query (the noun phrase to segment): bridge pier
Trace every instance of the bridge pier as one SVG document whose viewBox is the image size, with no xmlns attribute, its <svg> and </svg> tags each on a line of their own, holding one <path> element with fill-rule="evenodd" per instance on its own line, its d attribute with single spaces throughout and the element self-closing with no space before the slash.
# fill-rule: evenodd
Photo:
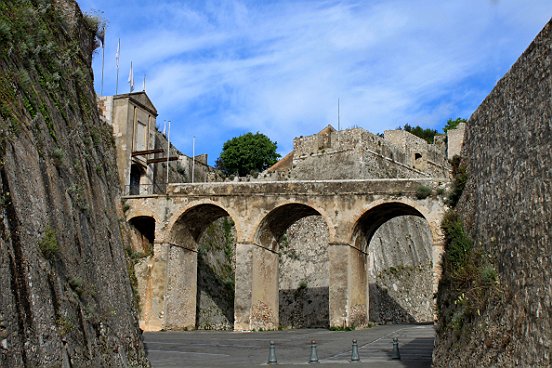
<svg viewBox="0 0 552 368">
<path fill-rule="evenodd" d="M 192 330 L 196 328 L 197 277 L 197 251 L 192 250 L 178 245 L 170 244 L 168 255 L 168 267 L 166 291 L 166 304 L 165 329 L 172 330 Z"/>
<path fill-rule="evenodd" d="M 330 327 L 343 327 L 360 326 L 366 324 L 367 320 L 367 303 L 368 299 L 366 277 L 366 268 L 365 257 L 363 253 L 348 244 L 330 244 L 328 249 L 329 263 L 329 319 Z"/>
<path fill-rule="evenodd" d="M 141 328 L 146 331 L 159 331 L 164 329 L 177 330 L 195 329 L 197 281 L 197 253 L 184 248 L 166 243 L 155 243 L 153 255 L 148 264 L 148 274 L 145 284 L 143 297 Z"/>
<path fill-rule="evenodd" d="M 169 250 L 168 245 L 164 244 L 155 243 L 152 258 L 147 266 L 149 270 L 145 288 L 145 295 L 140 295 L 145 298 L 142 307 L 142 322 L 140 327 L 146 331 L 157 331 L 162 330 L 165 326 L 165 304 L 166 290 L 167 266 Z"/>
<path fill-rule="evenodd" d="M 234 309 L 234 330 L 268 330 L 277 329 L 279 324 L 278 313 L 278 254 L 268 249 L 253 244 L 237 243 L 236 248 L 235 294 Z"/>
</svg>

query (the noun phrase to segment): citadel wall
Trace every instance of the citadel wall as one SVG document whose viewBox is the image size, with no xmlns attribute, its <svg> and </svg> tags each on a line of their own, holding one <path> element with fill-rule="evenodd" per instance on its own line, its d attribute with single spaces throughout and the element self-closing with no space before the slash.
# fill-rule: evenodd
<svg viewBox="0 0 552 368">
<path fill-rule="evenodd" d="M 550 367 L 552 363 L 552 257 L 552 169 L 552 19 L 468 120 L 462 156 L 468 172 L 468 180 L 458 206 L 458 210 L 473 241 L 475 251 L 487 257 L 497 272 L 496 299 L 482 301 L 484 309 L 472 317 L 456 312 L 462 328 L 455 331 L 444 323 L 445 315 L 440 318 L 441 326 L 434 355 L 434 367 L 521 367 Z M 444 287 L 439 290 L 445 304 L 451 308 L 455 306 L 454 291 Z"/>
<path fill-rule="evenodd" d="M 447 148 L 441 137 L 436 137 L 436 144 L 430 144 L 408 132 L 401 130 L 386 130 L 383 138 L 360 128 L 337 131 L 332 126 L 328 126 L 318 133 L 308 136 L 295 138 L 293 151 L 254 180 L 320 180 L 343 179 L 400 178 L 429 177 L 448 178 L 450 169 L 446 152 Z M 454 130 L 454 139 L 449 140 L 456 148 L 461 147 L 463 132 Z"/>
</svg>

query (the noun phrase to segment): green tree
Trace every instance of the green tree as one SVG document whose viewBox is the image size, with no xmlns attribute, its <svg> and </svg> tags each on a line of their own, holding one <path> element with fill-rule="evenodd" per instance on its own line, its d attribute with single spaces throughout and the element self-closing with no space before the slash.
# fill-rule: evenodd
<svg viewBox="0 0 552 368">
<path fill-rule="evenodd" d="M 437 130 L 427 128 L 426 130 L 418 125 L 414 126 L 408 125 L 410 124 L 405 124 L 404 127 L 400 127 L 397 129 L 402 129 L 406 131 L 411 133 L 416 136 L 423 139 L 429 143 L 433 143 L 434 139 L 434 137 L 437 133 Z"/>
<path fill-rule="evenodd" d="M 444 133 L 451 129 L 455 129 L 460 123 L 467 123 L 467 120 L 463 118 L 459 118 L 455 119 L 449 119 L 443 129 Z"/>
<path fill-rule="evenodd" d="M 237 174 L 243 176 L 251 173 L 263 171 L 275 163 L 280 156 L 276 151 L 277 147 L 277 143 L 272 141 L 265 135 L 257 132 L 256 135 L 250 132 L 245 134 L 231 139 L 225 142 L 220 156 L 216 162 L 216 167 L 227 175 Z"/>
</svg>

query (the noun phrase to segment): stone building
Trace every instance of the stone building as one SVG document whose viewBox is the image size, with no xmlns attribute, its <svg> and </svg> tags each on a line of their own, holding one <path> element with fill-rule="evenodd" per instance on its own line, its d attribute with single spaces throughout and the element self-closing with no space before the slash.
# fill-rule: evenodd
<svg viewBox="0 0 552 368">
<path fill-rule="evenodd" d="M 197 182 L 215 181 L 216 175 L 213 169 L 207 165 L 207 154 L 196 155 L 195 159 L 183 154 L 172 145 L 168 143 L 166 135 L 157 129 L 157 110 L 145 91 L 132 93 L 98 97 L 98 106 L 101 118 L 112 126 L 117 150 L 117 163 L 119 170 L 119 180 L 125 194 L 137 195 L 142 194 L 154 194 L 165 193 L 166 183 L 185 182 L 192 182 L 192 171 L 194 171 L 193 179 Z M 169 171 L 167 176 L 167 166 Z"/>
</svg>

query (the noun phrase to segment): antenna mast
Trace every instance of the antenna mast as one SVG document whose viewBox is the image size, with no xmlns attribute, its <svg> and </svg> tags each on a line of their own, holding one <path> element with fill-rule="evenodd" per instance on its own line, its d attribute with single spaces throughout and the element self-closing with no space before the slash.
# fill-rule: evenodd
<svg viewBox="0 0 552 368">
<path fill-rule="evenodd" d="M 340 98 L 338 98 L 338 132 L 340 129 Z"/>
</svg>

